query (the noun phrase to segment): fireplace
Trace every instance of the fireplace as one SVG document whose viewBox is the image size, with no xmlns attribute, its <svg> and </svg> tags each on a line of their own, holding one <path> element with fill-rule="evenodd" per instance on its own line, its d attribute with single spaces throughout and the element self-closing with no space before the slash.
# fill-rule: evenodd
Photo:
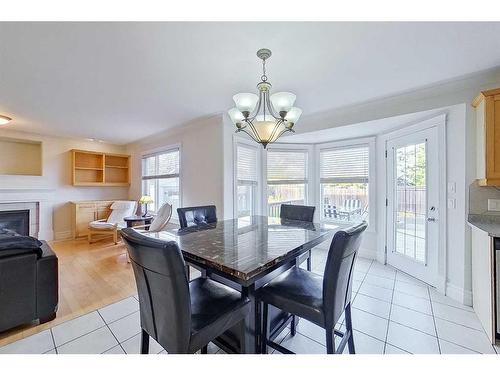
<svg viewBox="0 0 500 375">
<path fill-rule="evenodd" d="M 30 215 L 30 210 L 13 210 L 11 211 L 0 211 L 0 229 L 6 229 L 11 230 L 21 235 L 26 235 L 26 236 L 30 234 L 30 223 L 29 219 Z"/>
</svg>

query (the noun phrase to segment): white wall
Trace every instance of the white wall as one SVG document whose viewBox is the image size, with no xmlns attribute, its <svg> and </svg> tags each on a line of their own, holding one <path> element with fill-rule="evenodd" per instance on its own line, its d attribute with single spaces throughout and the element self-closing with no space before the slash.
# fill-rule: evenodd
<svg viewBox="0 0 500 375">
<path fill-rule="evenodd" d="M 17 201 L 40 201 L 40 224 L 39 239 L 63 239 L 71 237 L 71 208 L 69 201 L 103 199 L 126 199 L 128 194 L 128 187 L 76 187 L 71 185 L 71 155 L 69 151 L 74 148 L 115 153 L 125 153 L 125 147 L 95 142 L 66 138 L 44 136 L 5 129 L 0 129 L 0 136 L 37 141 L 42 142 L 42 176 L 0 175 L 0 202 Z"/>
<path fill-rule="evenodd" d="M 218 115 L 205 119 L 199 120 L 132 143 L 127 146 L 127 152 L 131 154 L 132 174 L 132 182 L 129 194 L 129 199 L 138 199 L 141 194 L 141 159 L 144 154 L 173 145 L 179 144 L 181 149 L 181 201 L 180 206 L 193 206 L 211 204 L 217 205 L 218 217 L 224 216 L 224 160 L 223 137 L 223 124 L 222 115 Z"/>
</svg>

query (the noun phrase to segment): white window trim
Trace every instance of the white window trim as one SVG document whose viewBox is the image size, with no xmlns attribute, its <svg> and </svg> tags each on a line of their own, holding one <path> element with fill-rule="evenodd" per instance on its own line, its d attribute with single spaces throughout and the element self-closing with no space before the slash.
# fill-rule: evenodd
<svg viewBox="0 0 500 375">
<path fill-rule="evenodd" d="M 376 137 L 367 137 L 326 143 L 316 144 L 315 147 L 315 173 L 314 188 L 316 192 L 316 197 L 317 217 L 321 223 L 327 221 L 320 216 L 321 204 L 320 160 L 320 154 L 322 150 L 325 150 L 337 148 L 346 148 L 356 146 L 368 146 L 368 157 L 369 161 L 368 170 L 368 192 L 369 196 L 368 211 L 368 223 L 367 232 L 375 233 L 377 229 L 376 222 L 377 201 L 376 194 L 376 152 L 375 147 L 376 141 Z"/>
<path fill-rule="evenodd" d="M 262 215 L 262 210 L 261 199 L 258 198 L 263 195 L 262 178 L 262 161 L 263 159 L 261 150 L 262 146 L 253 141 L 242 138 L 234 134 L 233 137 L 233 218 L 238 218 L 238 196 L 237 192 L 238 182 L 237 169 L 238 145 L 242 145 L 246 147 L 254 148 L 257 152 L 257 186 L 255 194 L 256 196 L 254 202 L 254 209 L 255 215 Z"/>
<path fill-rule="evenodd" d="M 305 190 L 306 190 L 305 204 L 310 205 L 314 202 L 316 202 L 315 195 L 314 180 L 315 182 L 315 165 L 314 161 L 315 157 L 314 150 L 314 145 L 304 144 L 274 143 L 267 146 L 267 150 L 278 151 L 303 151 L 307 152 L 307 156 L 306 177 L 307 181 Z M 262 184 L 262 202 L 261 204 L 263 209 L 264 215 L 267 215 L 268 209 L 268 199 L 267 194 L 268 190 L 267 177 L 267 151 L 263 151 L 264 154 L 262 158 L 262 172 L 261 176 Z M 320 214 L 315 211 L 315 216 Z M 315 217 L 316 222 L 319 216 Z"/>
<path fill-rule="evenodd" d="M 157 154 L 166 153 L 170 151 L 177 150 L 179 151 L 179 207 L 183 207 L 183 182 L 182 145 L 181 143 L 177 143 L 166 146 L 163 146 L 151 149 L 141 152 L 141 164 L 140 181 L 140 185 L 141 197 L 144 193 L 143 188 L 143 159 L 148 156 L 151 156 Z M 178 224 L 178 217 L 173 214 L 170 220 Z"/>
</svg>

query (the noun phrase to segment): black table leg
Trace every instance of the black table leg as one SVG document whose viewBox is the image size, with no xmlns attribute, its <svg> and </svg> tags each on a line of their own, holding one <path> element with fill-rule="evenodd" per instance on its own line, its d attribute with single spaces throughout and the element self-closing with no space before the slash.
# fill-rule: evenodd
<svg viewBox="0 0 500 375">
<path fill-rule="evenodd" d="M 242 294 L 248 297 L 250 301 L 251 310 L 245 322 L 245 329 L 244 335 L 240 338 L 245 342 L 240 346 L 246 354 L 259 353 L 258 342 L 258 335 L 260 335 L 260 330 L 257 328 L 260 323 L 259 309 L 255 301 L 255 285 L 250 286 L 242 288 Z"/>
</svg>

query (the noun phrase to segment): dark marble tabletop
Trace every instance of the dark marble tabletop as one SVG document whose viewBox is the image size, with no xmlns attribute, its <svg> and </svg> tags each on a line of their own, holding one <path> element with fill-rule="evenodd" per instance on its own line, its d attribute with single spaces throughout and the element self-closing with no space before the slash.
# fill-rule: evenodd
<svg viewBox="0 0 500 375">
<path fill-rule="evenodd" d="M 144 233 L 148 236 L 168 241 L 177 241 L 186 258 L 219 270 L 243 281 L 253 279 L 278 263 L 290 260 L 305 252 L 322 242 L 331 239 L 336 231 L 346 228 L 350 225 L 332 224 L 323 224 L 283 220 L 279 218 L 274 218 L 262 216 L 254 216 L 237 219 L 221 221 L 201 226 L 182 229 L 172 229 L 154 233 Z"/>
</svg>

